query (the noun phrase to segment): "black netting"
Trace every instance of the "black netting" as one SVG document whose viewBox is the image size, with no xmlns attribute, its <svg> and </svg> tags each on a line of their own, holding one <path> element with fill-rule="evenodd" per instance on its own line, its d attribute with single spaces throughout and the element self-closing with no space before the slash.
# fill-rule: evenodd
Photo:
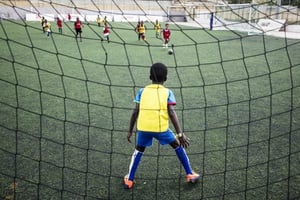
<svg viewBox="0 0 300 200">
<path fill-rule="evenodd" d="M 0 2 L 0 192 L 2 199 L 196 199 L 300 199 L 300 55 L 299 9 L 294 1 L 287 5 L 281 5 L 271 2 L 256 4 L 229 4 L 217 1 L 152 1 L 128 0 L 98 1 L 93 0 L 75 1 L 29 1 L 5 0 Z M 192 185 L 186 183 L 184 172 L 172 148 L 161 146 L 154 142 L 153 146 L 147 149 L 137 172 L 135 188 L 128 190 L 123 189 L 123 177 L 127 173 L 134 145 L 127 143 L 126 137 L 134 98 L 139 88 L 149 84 L 149 66 L 158 61 L 167 64 L 169 73 L 166 85 L 174 92 L 177 102 L 176 110 L 184 131 L 192 141 L 187 151 L 193 169 L 202 175 L 199 183 Z M 164 49 L 162 40 L 155 37 L 154 23 L 158 18 L 162 29 L 168 21 L 172 32 L 172 38 L 168 47 Z M 135 29 L 138 20 L 146 23 L 146 41 L 139 41 Z M 102 21 L 106 15 L 110 29 L 110 42 L 103 36 L 103 22 L 99 27 L 96 21 L 98 15 Z M 78 16 L 83 24 L 82 41 L 75 37 L 74 21 Z M 42 15 L 51 23 L 51 34 L 43 33 L 40 22 Z M 57 16 L 63 20 L 61 34 L 56 25 Z M 167 54 L 171 48 L 174 54 Z"/>
</svg>

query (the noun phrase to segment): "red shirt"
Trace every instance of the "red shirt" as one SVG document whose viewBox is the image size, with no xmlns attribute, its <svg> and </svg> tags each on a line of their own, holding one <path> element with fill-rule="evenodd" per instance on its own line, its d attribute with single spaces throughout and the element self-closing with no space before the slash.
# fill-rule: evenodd
<svg viewBox="0 0 300 200">
<path fill-rule="evenodd" d="M 82 21 L 78 20 L 74 22 L 74 25 L 75 29 L 80 29 L 81 27 L 81 22 Z"/>
<path fill-rule="evenodd" d="M 104 35 L 105 34 L 109 33 L 109 27 L 107 26 L 105 26 L 103 30 Z"/>
<path fill-rule="evenodd" d="M 163 29 L 163 38 L 165 39 L 169 39 L 171 34 L 171 33 L 170 29 L 165 29 L 167 28 Z"/>
<path fill-rule="evenodd" d="M 58 19 L 57 22 L 57 26 L 60 28 L 62 28 L 62 20 Z"/>
</svg>

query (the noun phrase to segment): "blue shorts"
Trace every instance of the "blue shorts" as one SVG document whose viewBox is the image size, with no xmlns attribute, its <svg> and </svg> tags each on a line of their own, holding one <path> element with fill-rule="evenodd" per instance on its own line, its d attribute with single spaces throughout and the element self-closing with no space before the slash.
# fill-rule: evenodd
<svg viewBox="0 0 300 200">
<path fill-rule="evenodd" d="M 148 132 L 138 131 L 137 134 L 138 138 L 137 139 L 137 145 L 143 147 L 147 147 L 152 145 L 153 138 L 157 139 L 161 145 L 169 144 L 175 140 L 175 136 L 171 129 L 168 129 L 167 131 L 159 133 L 152 132 Z"/>
</svg>

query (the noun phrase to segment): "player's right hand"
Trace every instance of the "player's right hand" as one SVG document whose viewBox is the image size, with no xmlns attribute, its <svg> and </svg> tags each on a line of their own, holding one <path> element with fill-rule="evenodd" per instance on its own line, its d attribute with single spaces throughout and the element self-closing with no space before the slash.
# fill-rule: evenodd
<svg viewBox="0 0 300 200">
<path fill-rule="evenodd" d="M 128 142 L 131 143 L 131 140 L 132 132 L 128 132 L 127 137 Z"/>
</svg>

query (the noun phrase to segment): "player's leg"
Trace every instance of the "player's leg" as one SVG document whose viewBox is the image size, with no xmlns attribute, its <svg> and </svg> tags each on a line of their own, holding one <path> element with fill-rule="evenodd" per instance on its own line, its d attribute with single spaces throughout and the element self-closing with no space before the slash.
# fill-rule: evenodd
<svg viewBox="0 0 300 200">
<path fill-rule="evenodd" d="M 129 171 L 127 175 L 125 175 L 124 180 L 124 185 L 125 189 L 130 189 L 132 188 L 134 184 L 134 180 L 135 174 L 139 165 L 140 162 L 143 155 L 143 153 L 145 149 L 145 147 L 141 147 L 137 146 L 131 157 L 131 161 L 129 167 Z"/>
<path fill-rule="evenodd" d="M 165 42 L 165 47 L 168 48 L 169 39 L 166 39 Z"/>
<path fill-rule="evenodd" d="M 141 158 L 145 150 L 145 147 L 143 147 L 137 146 L 135 150 L 132 155 L 131 160 L 129 167 L 128 179 L 133 181 L 135 176 L 136 171 L 141 160 Z"/>
<path fill-rule="evenodd" d="M 79 32 L 80 42 L 82 42 L 82 38 L 81 33 L 82 35 L 82 31 L 81 28 Z"/>
<path fill-rule="evenodd" d="M 175 152 L 177 156 L 185 170 L 186 174 L 187 182 L 193 183 L 197 181 L 200 177 L 200 175 L 194 172 L 191 167 L 189 160 L 189 159 L 184 148 L 182 147 L 177 139 L 174 140 L 174 141 L 169 144 L 175 149 Z"/>
<path fill-rule="evenodd" d="M 183 147 L 179 144 L 178 140 L 175 139 L 174 141 L 169 144 L 174 148 L 177 156 L 184 168 L 186 172 L 186 174 L 192 174 L 192 169 L 190 165 L 189 159 L 186 153 L 186 152 Z"/>
<path fill-rule="evenodd" d="M 75 29 L 75 37 L 77 41 L 78 33 L 79 35 L 78 29 Z"/>
<path fill-rule="evenodd" d="M 145 41 L 146 40 L 146 36 L 144 32 L 142 35 L 142 40 Z"/>
<path fill-rule="evenodd" d="M 135 174 L 136 172 L 142 157 L 146 147 L 152 145 L 152 135 L 147 133 L 137 132 L 138 139 L 137 140 L 137 144 L 135 150 L 132 155 L 131 160 L 129 167 L 129 171 L 127 175 L 125 175 L 124 180 L 124 185 L 126 189 L 130 189 L 133 187 Z"/>
<path fill-rule="evenodd" d="M 179 142 L 175 137 L 171 129 L 168 129 L 166 132 L 159 134 L 160 135 L 156 137 L 160 142 L 161 145 L 168 144 L 174 149 L 175 149 L 176 154 L 179 159 L 185 170 L 187 175 L 189 174 L 193 174 L 192 168 L 191 168 L 190 164 L 189 159 L 184 149 L 180 144 Z"/>
<path fill-rule="evenodd" d="M 104 39 L 107 40 L 108 44 L 109 42 L 109 33 L 105 33 L 104 35 Z"/>
</svg>

